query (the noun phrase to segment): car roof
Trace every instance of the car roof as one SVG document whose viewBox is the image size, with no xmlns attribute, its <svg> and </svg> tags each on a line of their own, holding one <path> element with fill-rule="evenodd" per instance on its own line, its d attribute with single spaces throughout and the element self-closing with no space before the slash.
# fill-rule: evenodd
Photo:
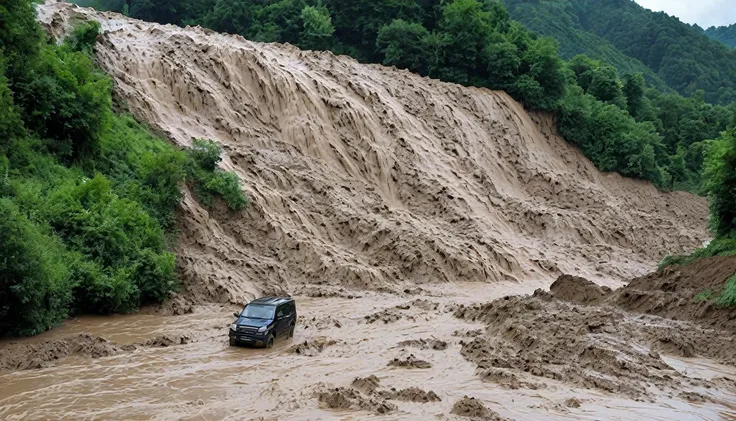
<svg viewBox="0 0 736 421">
<path fill-rule="evenodd" d="M 289 297 L 262 297 L 251 301 L 247 304 L 254 304 L 274 306 L 293 301 L 293 298 Z"/>
</svg>

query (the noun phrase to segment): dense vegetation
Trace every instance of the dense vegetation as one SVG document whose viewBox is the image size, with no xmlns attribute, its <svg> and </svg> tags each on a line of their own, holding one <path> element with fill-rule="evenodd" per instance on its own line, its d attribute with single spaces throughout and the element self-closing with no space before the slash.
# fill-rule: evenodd
<svg viewBox="0 0 736 421">
<path fill-rule="evenodd" d="M 645 64 L 672 88 L 684 95 L 689 96 L 699 90 L 703 90 L 706 103 L 730 104 L 736 100 L 736 51 L 710 39 L 698 29 L 662 12 L 653 12 L 640 6 L 633 0 L 504 0 L 514 13 L 513 17 L 518 19 L 532 30 L 555 37 L 564 46 L 562 51 L 572 49 L 576 39 L 566 37 L 570 30 L 559 27 L 559 22 L 568 22 L 574 28 L 606 40 L 624 54 Z M 608 48 L 605 43 L 601 48 L 604 53 Z"/>
<path fill-rule="evenodd" d="M 664 83 L 644 65 L 620 53 L 610 44 L 605 44 L 612 55 L 597 54 L 605 60 L 594 60 L 586 56 L 575 56 L 568 62 L 561 60 L 553 39 L 536 36 L 514 21 L 500 2 L 489 0 L 357 0 L 348 2 L 335 0 L 167 0 L 152 7 L 150 0 L 78 0 L 81 4 L 128 13 L 133 17 L 166 23 L 203 25 L 218 31 L 237 33 L 253 40 L 287 42 L 309 49 L 326 49 L 350 55 L 362 61 L 392 65 L 450 82 L 505 90 L 530 109 L 548 110 L 556 113 L 561 134 L 578 146 L 602 171 L 615 171 L 627 176 L 648 179 L 661 187 L 699 191 L 704 140 L 716 138 L 732 119 L 734 109 L 707 104 L 705 91 L 695 91 L 691 98 L 685 98 L 667 89 Z M 566 2 L 542 2 L 538 4 L 559 4 L 564 10 Z M 590 35 L 589 45 L 602 38 Z M 551 23 L 561 27 L 570 22 L 556 21 Z M 658 89 L 646 83 L 648 77 Z"/>
<path fill-rule="evenodd" d="M 572 1 L 538 1 L 504 0 L 512 18 L 522 23 L 527 28 L 541 35 L 552 37 L 559 42 L 560 55 L 567 60 L 579 55 L 583 54 L 593 59 L 605 62 L 615 67 L 620 74 L 629 73 L 642 73 L 648 85 L 664 92 L 671 90 L 666 83 L 655 72 L 640 61 L 625 54 L 605 39 L 584 29 Z"/>
<path fill-rule="evenodd" d="M 53 326 L 71 314 L 86 312 L 103 313 L 130 311 L 142 304 L 160 302 L 177 288 L 174 254 L 166 250 L 175 233 L 176 212 L 181 195 L 181 185 L 188 179 L 212 200 L 212 194 L 223 195 L 234 209 L 245 204 L 236 179 L 214 168 L 220 151 L 210 143 L 202 141 L 188 153 L 177 150 L 127 116 L 112 112 L 111 80 L 97 69 L 90 56 L 100 26 L 96 23 L 81 23 L 62 46 L 48 40 L 35 20 L 34 11 L 29 0 L 6 0 L 0 6 L 0 334 L 34 334 Z M 200 159 L 202 147 L 207 147 L 207 160 Z"/>
<path fill-rule="evenodd" d="M 709 28 L 704 31 L 705 34 L 712 39 L 720 42 L 731 48 L 736 48 L 736 23 L 728 26 L 715 27 L 715 26 Z"/>
<path fill-rule="evenodd" d="M 675 264 L 688 264 L 700 259 L 713 256 L 729 256 L 736 255 L 736 128 L 733 127 L 723 133 L 721 137 L 715 140 L 708 141 L 705 150 L 705 160 L 703 176 L 703 186 L 710 199 L 710 227 L 715 237 L 706 247 L 698 249 L 690 255 L 668 256 L 660 263 L 660 268 Z M 700 298 L 705 300 L 714 299 L 715 304 L 722 306 L 736 307 L 736 275 L 728 280 L 722 292 L 717 296 L 711 297 L 712 291 L 701 294 Z"/>
</svg>

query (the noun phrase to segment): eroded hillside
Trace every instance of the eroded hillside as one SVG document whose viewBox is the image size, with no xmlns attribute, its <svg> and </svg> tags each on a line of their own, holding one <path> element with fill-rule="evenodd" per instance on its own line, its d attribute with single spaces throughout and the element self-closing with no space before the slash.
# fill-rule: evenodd
<svg viewBox="0 0 736 421">
<path fill-rule="evenodd" d="M 219 34 L 199 28 L 165 27 L 59 3 L 45 6 L 40 18 L 61 33 L 76 16 L 100 20 L 104 30 L 95 50 L 101 66 L 114 78 L 117 93 L 136 117 L 164 133 L 181 146 L 189 146 L 193 138 L 210 138 L 222 146 L 226 154 L 222 165 L 238 173 L 253 204 L 243 213 L 231 214 L 224 210 L 206 211 L 188 191 L 184 203 L 182 233 L 178 247 L 181 271 L 189 295 L 203 301 L 238 302 L 264 292 L 284 289 L 292 292 L 303 284 L 381 290 L 405 289 L 406 285 L 451 281 L 551 280 L 564 271 L 613 285 L 623 278 L 645 274 L 664 254 L 692 249 L 706 240 L 707 200 L 681 192 L 661 193 L 648 183 L 599 172 L 578 151 L 555 134 L 553 122 L 547 116 L 530 114 L 504 93 L 449 84 L 323 52 L 306 52 L 287 45 L 253 43 L 237 36 Z"/>
</svg>

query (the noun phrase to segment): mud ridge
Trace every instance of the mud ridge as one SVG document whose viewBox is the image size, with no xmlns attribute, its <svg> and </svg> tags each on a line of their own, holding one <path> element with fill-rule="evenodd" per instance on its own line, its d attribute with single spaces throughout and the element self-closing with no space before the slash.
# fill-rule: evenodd
<svg viewBox="0 0 736 421">
<path fill-rule="evenodd" d="M 482 335 L 461 342 L 463 356 L 477 364 L 479 375 L 484 379 L 512 389 L 522 387 L 533 389 L 545 387 L 546 379 L 568 383 L 579 387 L 597 389 L 619 394 L 637 400 L 653 400 L 654 396 L 649 389 L 652 385 L 665 393 L 679 392 L 695 386 L 716 387 L 716 382 L 686 378 L 662 360 L 659 353 L 682 357 L 706 357 L 725 364 L 733 364 L 736 360 L 731 350 L 734 339 L 732 335 L 719 335 L 692 324 L 651 316 L 634 315 L 612 307 L 577 306 L 557 299 L 540 290 L 532 296 L 505 297 L 484 305 L 459 308 L 455 313 L 457 317 L 485 322 L 488 326 Z"/>
<path fill-rule="evenodd" d="M 402 368 L 417 369 L 428 369 L 432 367 L 432 365 L 430 362 L 417 358 L 412 354 L 405 358 L 395 358 L 388 363 L 387 366 L 392 367 Z"/>
<path fill-rule="evenodd" d="M 429 350 L 427 349 L 443 351 L 443 350 L 447 349 L 448 343 L 442 340 L 432 338 L 430 339 L 418 339 L 406 340 L 398 343 L 398 346 L 403 347 L 415 347 L 424 350 Z"/>
<path fill-rule="evenodd" d="M 465 396 L 464 398 L 456 402 L 453 406 L 451 413 L 462 417 L 466 417 L 477 420 L 490 421 L 511 421 L 506 418 L 502 417 L 497 413 L 489 409 L 480 401 L 471 397 Z"/>
</svg>

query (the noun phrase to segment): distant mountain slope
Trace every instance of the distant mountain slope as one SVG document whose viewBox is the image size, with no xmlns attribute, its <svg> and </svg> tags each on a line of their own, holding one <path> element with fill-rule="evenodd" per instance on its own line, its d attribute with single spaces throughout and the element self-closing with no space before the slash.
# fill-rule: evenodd
<svg viewBox="0 0 736 421">
<path fill-rule="evenodd" d="M 704 31 L 707 36 L 714 40 L 716 40 L 732 48 L 736 47 L 736 23 L 728 26 L 723 26 L 717 27 L 713 26 L 709 28 Z"/>
<path fill-rule="evenodd" d="M 632 0 L 504 0 L 513 18 L 520 21 L 533 31 L 554 37 L 560 42 L 562 54 L 569 55 L 584 51 L 596 57 L 604 56 L 621 70 L 627 67 L 619 52 L 646 65 L 672 88 L 685 95 L 689 95 L 702 88 L 705 100 L 712 103 L 730 103 L 736 101 L 736 51 L 710 39 L 696 28 L 662 12 L 653 12 L 638 5 Z M 619 51 L 613 52 L 611 46 Z"/>
<path fill-rule="evenodd" d="M 529 29 L 541 35 L 553 37 L 560 43 L 560 55 L 568 60 L 579 54 L 585 54 L 597 60 L 603 60 L 613 65 L 622 73 L 629 72 L 642 72 L 648 84 L 662 91 L 672 90 L 667 83 L 643 63 L 626 55 L 606 40 L 583 29 L 572 2 L 567 0 L 559 1 L 540 1 L 536 2 L 521 0 L 504 0 L 512 17 L 523 24 Z"/>
</svg>

